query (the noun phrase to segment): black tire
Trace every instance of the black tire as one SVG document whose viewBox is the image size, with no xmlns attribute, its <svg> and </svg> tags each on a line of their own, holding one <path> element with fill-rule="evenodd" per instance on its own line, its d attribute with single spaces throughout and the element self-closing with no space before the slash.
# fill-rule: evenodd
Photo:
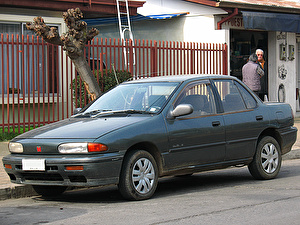
<svg viewBox="0 0 300 225">
<path fill-rule="evenodd" d="M 132 200 L 142 200 L 149 199 L 154 193 L 156 189 L 158 181 L 158 169 L 157 164 L 155 160 L 151 154 L 143 150 L 136 150 L 129 153 L 124 159 L 120 176 L 119 183 L 118 187 L 121 194 L 125 199 Z"/>
<path fill-rule="evenodd" d="M 276 177 L 280 171 L 282 160 L 280 147 L 278 143 L 273 137 L 267 136 L 262 138 L 259 142 L 257 146 L 256 152 L 252 162 L 249 164 L 248 168 L 252 176 L 257 179 L 263 180 L 272 179 Z"/>
<path fill-rule="evenodd" d="M 32 185 L 33 188 L 38 194 L 43 196 L 44 197 L 55 197 L 60 195 L 68 188 L 65 186 L 52 186 L 36 185 Z"/>
</svg>

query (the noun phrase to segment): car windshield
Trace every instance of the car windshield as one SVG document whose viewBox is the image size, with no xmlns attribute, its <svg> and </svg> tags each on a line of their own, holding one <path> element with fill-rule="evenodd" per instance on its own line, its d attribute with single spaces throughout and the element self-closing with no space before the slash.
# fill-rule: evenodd
<svg viewBox="0 0 300 225">
<path fill-rule="evenodd" d="M 147 83 L 132 83 L 122 84 L 116 87 L 103 95 L 98 99 L 89 107 L 82 113 L 87 115 L 87 113 L 95 115 L 108 112 L 128 112 L 135 113 L 133 112 L 157 113 L 163 106 L 169 97 L 175 89 L 179 84 L 174 82 L 151 82 Z"/>
</svg>

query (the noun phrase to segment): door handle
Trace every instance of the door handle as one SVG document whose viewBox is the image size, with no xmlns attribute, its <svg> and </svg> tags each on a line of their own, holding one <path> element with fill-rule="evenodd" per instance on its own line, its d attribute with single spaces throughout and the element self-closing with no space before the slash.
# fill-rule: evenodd
<svg viewBox="0 0 300 225">
<path fill-rule="evenodd" d="M 256 117 L 257 122 L 258 121 L 263 120 L 263 116 L 261 115 L 257 116 Z"/>
<path fill-rule="evenodd" d="M 212 126 L 216 127 L 214 126 L 220 126 L 221 122 L 220 124 L 220 121 L 213 121 L 212 124 Z"/>
</svg>

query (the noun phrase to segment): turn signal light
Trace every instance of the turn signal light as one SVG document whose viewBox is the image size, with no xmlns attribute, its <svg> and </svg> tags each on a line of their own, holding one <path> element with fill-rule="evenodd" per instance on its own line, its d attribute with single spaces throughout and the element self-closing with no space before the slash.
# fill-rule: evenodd
<svg viewBox="0 0 300 225">
<path fill-rule="evenodd" d="M 108 149 L 109 148 L 105 145 L 98 143 L 88 143 L 88 152 L 98 152 L 107 151 Z"/>
<path fill-rule="evenodd" d="M 78 171 L 79 170 L 83 170 L 83 166 L 66 166 L 66 168 L 65 166 L 66 170 L 70 171 L 77 170 Z"/>
<path fill-rule="evenodd" d="M 12 165 L 8 164 L 6 164 L 3 166 L 7 169 L 12 169 Z"/>
</svg>

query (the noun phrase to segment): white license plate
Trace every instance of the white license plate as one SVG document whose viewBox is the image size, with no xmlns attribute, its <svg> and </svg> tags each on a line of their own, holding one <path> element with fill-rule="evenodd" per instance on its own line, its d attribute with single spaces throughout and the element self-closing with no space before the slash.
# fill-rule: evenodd
<svg viewBox="0 0 300 225">
<path fill-rule="evenodd" d="M 23 170 L 28 171 L 45 171 L 45 159 L 22 159 L 22 166 Z"/>
</svg>

